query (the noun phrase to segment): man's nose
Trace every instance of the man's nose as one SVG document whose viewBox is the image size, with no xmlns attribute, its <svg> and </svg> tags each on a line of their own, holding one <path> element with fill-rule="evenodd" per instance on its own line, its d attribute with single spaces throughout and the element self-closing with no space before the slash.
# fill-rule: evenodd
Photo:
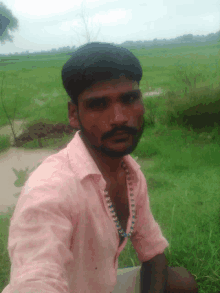
<svg viewBox="0 0 220 293">
<path fill-rule="evenodd" d="M 110 116 L 111 122 L 112 122 L 115 123 L 113 122 L 119 123 L 126 122 L 128 119 L 128 113 L 125 108 L 124 106 L 119 103 L 118 103 L 113 106 L 112 107 L 110 111 Z"/>
</svg>

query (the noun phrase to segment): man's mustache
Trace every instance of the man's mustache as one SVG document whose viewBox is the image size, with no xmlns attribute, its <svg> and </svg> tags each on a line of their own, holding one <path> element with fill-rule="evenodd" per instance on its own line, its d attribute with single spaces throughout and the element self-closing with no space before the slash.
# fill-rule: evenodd
<svg viewBox="0 0 220 293">
<path fill-rule="evenodd" d="M 115 129 L 110 133 L 106 134 L 104 138 L 103 136 L 103 139 L 107 139 L 112 137 L 113 136 L 118 132 L 121 132 L 133 135 L 136 135 L 137 132 L 136 129 L 132 128 L 127 128 L 127 127 L 125 128 Z"/>
</svg>

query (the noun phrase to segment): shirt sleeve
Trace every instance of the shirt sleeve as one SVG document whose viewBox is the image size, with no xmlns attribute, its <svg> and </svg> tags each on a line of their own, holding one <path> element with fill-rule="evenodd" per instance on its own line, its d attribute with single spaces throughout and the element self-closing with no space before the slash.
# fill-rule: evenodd
<svg viewBox="0 0 220 293">
<path fill-rule="evenodd" d="M 6 292 L 15 293 L 27 293 L 33 292 L 44 293 L 69 293 L 69 283 L 70 271 L 73 261 L 73 256 L 70 249 L 73 230 L 70 207 L 65 197 L 67 191 L 59 178 L 53 178 L 53 183 L 47 183 L 37 182 L 33 188 L 28 187 L 28 180 L 24 187 L 20 196 L 10 223 L 8 249 L 11 262 L 10 289 Z"/>
<path fill-rule="evenodd" d="M 162 234 L 162 232 L 158 224 L 155 220 L 151 212 L 148 195 L 147 186 L 146 180 L 142 172 L 140 172 L 140 186 L 135 203 L 136 205 L 136 218 L 133 235 L 131 237 L 132 244 L 137 253 L 139 259 L 142 263 L 147 261 L 151 259 L 155 256 L 164 252 L 165 248 L 169 246 L 169 244 Z"/>
</svg>

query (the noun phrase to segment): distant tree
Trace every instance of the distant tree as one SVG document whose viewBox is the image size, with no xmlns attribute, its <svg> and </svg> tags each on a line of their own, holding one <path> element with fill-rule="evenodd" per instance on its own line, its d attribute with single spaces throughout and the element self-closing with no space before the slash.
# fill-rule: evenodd
<svg viewBox="0 0 220 293">
<path fill-rule="evenodd" d="M 0 42 L 5 45 L 5 41 L 8 41 L 13 42 L 13 35 L 12 37 L 9 33 L 9 31 L 14 31 L 18 29 L 18 22 L 17 18 L 15 18 L 10 10 L 1 2 L 0 3 Z"/>
<path fill-rule="evenodd" d="M 85 31 L 85 32 L 80 34 L 85 38 L 85 42 L 88 43 L 95 41 L 100 31 L 101 27 L 100 26 L 97 33 L 94 37 L 93 32 L 93 27 L 91 23 L 89 25 L 89 17 L 87 13 L 86 15 L 86 11 L 83 1 L 82 4 L 81 13 L 77 15 L 81 16 L 80 17 L 80 25 L 74 29 L 73 29 L 78 38 L 78 41 L 81 46 L 81 42 L 79 37 L 79 33 L 78 33 L 80 29 Z"/>
<path fill-rule="evenodd" d="M 191 34 L 186 35 L 182 36 L 182 41 L 185 42 L 189 42 L 189 43 L 193 41 L 193 35 Z"/>
</svg>

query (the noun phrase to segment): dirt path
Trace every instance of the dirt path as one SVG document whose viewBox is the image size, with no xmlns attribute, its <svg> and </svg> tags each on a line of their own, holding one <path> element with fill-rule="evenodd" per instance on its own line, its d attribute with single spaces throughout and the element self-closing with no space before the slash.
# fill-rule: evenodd
<svg viewBox="0 0 220 293">
<path fill-rule="evenodd" d="M 160 88 L 156 89 L 155 91 L 151 91 L 143 93 L 143 94 L 144 99 L 146 97 L 152 97 L 157 96 L 163 93 L 164 91 Z"/>
<path fill-rule="evenodd" d="M 37 166 L 37 164 L 49 156 L 58 152 L 53 150 L 28 150 L 20 148 L 11 148 L 7 151 L 1 153 L 0 160 L 1 187 L 0 200 L 0 213 L 5 213 L 8 211 L 8 207 L 14 207 L 17 202 L 17 195 L 20 194 L 22 187 L 18 187 L 14 186 L 14 182 L 18 179 L 13 170 L 13 168 L 17 170 L 24 170 L 28 167 L 30 171 L 32 168 Z"/>
</svg>

